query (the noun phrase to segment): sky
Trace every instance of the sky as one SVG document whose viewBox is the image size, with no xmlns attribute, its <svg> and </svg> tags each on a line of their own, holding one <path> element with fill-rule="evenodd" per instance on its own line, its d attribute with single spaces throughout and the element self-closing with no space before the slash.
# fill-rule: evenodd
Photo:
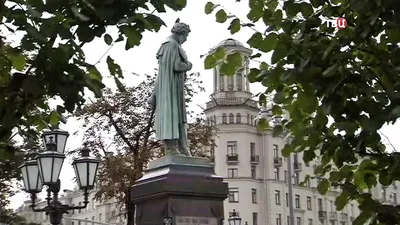
<svg viewBox="0 0 400 225">
<path fill-rule="evenodd" d="M 170 10 L 166 13 L 159 15 L 164 21 L 168 27 L 163 27 L 158 33 L 152 32 L 145 32 L 140 46 L 126 51 L 124 47 L 124 41 L 115 45 L 108 51 L 109 47 L 104 42 L 102 38 L 95 39 L 92 43 L 88 44 L 83 47 L 88 62 L 95 64 L 104 75 L 108 72 L 106 60 L 108 54 L 123 68 L 125 78 L 122 82 L 129 86 L 133 86 L 143 79 L 145 74 L 153 74 L 154 70 L 157 66 L 156 53 L 161 43 L 170 35 L 170 30 L 178 17 L 180 21 L 190 25 L 191 31 L 187 41 L 183 46 L 188 56 L 189 61 L 193 63 L 193 72 L 200 72 L 206 91 L 194 97 L 194 105 L 199 104 L 201 105 L 207 102 L 212 91 L 213 84 L 212 74 L 212 70 L 205 70 L 203 64 L 204 58 L 200 58 L 200 55 L 204 55 L 212 48 L 222 41 L 228 38 L 234 38 L 247 46 L 246 41 L 250 38 L 254 31 L 248 28 L 242 28 L 238 34 L 231 35 L 228 29 L 229 23 L 222 24 L 216 23 L 214 14 L 208 16 L 204 12 L 204 6 L 207 1 L 197 0 L 188 0 L 187 6 L 184 10 L 177 12 Z M 61 128 L 68 131 L 71 135 L 68 140 L 67 145 L 67 151 L 80 147 L 82 143 L 82 137 L 79 133 L 82 124 L 73 119 L 69 119 Z M 236 4 L 235 0 L 214 0 L 214 4 L 220 4 L 229 12 L 239 17 L 242 21 L 247 22 L 246 15 L 248 11 L 247 0 Z M 71 165 L 72 159 L 69 159 L 64 162 L 60 177 L 62 185 L 61 189 L 73 189 L 74 185 L 73 179 L 75 175 Z M 400 126 L 396 125 L 383 127 L 382 131 L 397 149 L 400 149 L 400 140 L 395 135 Z M 29 198 L 27 194 L 19 193 L 11 198 L 11 207 L 15 209 L 19 207 L 23 201 Z M 250 87 L 253 94 L 265 91 L 263 87 L 259 84 L 251 84 Z M 105 84 L 111 87 L 115 87 L 114 81 L 106 79 Z M 114 30 L 108 30 L 109 34 L 114 37 L 118 36 Z M 261 59 L 269 61 L 270 54 L 267 54 Z M 252 62 L 250 66 L 257 66 L 257 62 Z M 78 135 L 71 134 L 78 132 Z"/>
</svg>

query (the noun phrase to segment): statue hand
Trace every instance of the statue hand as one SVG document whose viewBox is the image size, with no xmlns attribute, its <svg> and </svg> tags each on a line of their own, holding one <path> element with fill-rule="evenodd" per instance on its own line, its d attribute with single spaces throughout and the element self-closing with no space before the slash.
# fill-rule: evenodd
<svg viewBox="0 0 400 225">
<path fill-rule="evenodd" d="M 188 62 L 188 71 L 190 71 L 191 70 L 193 66 L 191 62 Z"/>
</svg>

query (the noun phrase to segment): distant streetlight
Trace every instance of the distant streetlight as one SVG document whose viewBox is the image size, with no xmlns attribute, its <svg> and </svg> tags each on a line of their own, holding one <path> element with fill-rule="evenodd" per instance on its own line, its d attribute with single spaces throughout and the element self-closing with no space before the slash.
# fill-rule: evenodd
<svg viewBox="0 0 400 225">
<path fill-rule="evenodd" d="M 242 220 L 239 216 L 235 210 L 234 208 L 233 211 L 231 215 L 228 219 L 229 225 L 241 225 L 241 222 Z"/>
<path fill-rule="evenodd" d="M 74 159 L 72 164 L 74 168 L 80 190 L 84 191 L 84 206 L 70 206 L 65 204 L 61 204 L 58 200 L 58 194 L 60 190 L 60 184 L 59 175 L 65 159 L 65 148 L 67 139 L 69 135 L 68 132 L 60 130 L 54 130 L 52 131 L 45 131 L 42 136 L 45 148 L 45 152 L 34 154 L 32 159 L 24 162 L 20 167 L 23 179 L 24 187 L 25 192 L 30 193 L 32 202 L 31 207 L 34 212 L 45 212 L 49 215 L 51 225 L 59 225 L 61 222 L 63 214 L 75 209 L 82 209 L 87 208 L 89 192 L 94 186 L 97 171 L 100 161 L 89 156 L 90 151 L 86 146 L 80 150 L 81 157 Z M 47 204 L 44 208 L 36 209 L 36 203 L 37 193 L 41 192 L 43 185 L 47 185 Z"/>
</svg>

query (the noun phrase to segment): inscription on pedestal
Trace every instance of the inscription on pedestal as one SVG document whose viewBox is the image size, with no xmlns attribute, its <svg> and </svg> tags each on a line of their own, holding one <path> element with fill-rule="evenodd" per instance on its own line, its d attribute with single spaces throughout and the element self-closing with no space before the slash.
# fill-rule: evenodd
<svg viewBox="0 0 400 225">
<path fill-rule="evenodd" d="M 176 225 L 218 225 L 217 222 L 217 218 L 207 217 L 187 217 L 177 216 L 176 219 Z"/>
</svg>

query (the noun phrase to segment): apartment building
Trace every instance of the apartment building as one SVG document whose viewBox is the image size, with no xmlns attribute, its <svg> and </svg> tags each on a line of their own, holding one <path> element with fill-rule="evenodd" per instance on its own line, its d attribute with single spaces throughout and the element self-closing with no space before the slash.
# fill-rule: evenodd
<svg viewBox="0 0 400 225">
<path fill-rule="evenodd" d="M 351 202 L 343 211 L 337 211 L 334 203 L 336 198 L 339 194 L 339 190 L 332 189 L 326 195 L 322 196 L 317 192 L 318 179 L 312 179 L 303 186 L 301 184 L 306 175 L 312 175 L 318 160 L 307 164 L 303 162 L 301 152 L 291 156 L 291 165 L 287 165 L 290 161 L 281 155 L 281 151 L 285 144 L 283 137 L 272 137 L 271 132 L 260 132 L 256 127 L 258 115 L 267 113 L 267 107 L 260 111 L 257 101 L 252 100 L 252 95 L 247 78 L 252 51 L 237 40 L 229 39 L 222 41 L 218 46 L 223 46 L 233 52 L 240 52 L 244 58 L 244 69 L 239 71 L 233 76 L 224 76 L 217 67 L 213 72 L 214 83 L 210 101 L 206 103 L 205 114 L 209 122 L 214 123 L 218 126 L 219 130 L 216 140 L 217 147 L 213 150 L 216 174 L 224 177 L 229 186 L 229 196 L 224 205 L 226 213 L 225 218 L 229 217 L 233 211 L 237 212 L 242 219 L 242 224 L 249 225 L 290 225 L 289 218 L 289 192 L 288 179 L 292 179 L 292 194 L 294 225 L 343 225 L 350 224 L 359 213 L 356 202 Z M 375 197 L 396 204 L 399 191 L 396 186 L 382 188 L 377 187 L 370 191 Z"/>
</svg>

